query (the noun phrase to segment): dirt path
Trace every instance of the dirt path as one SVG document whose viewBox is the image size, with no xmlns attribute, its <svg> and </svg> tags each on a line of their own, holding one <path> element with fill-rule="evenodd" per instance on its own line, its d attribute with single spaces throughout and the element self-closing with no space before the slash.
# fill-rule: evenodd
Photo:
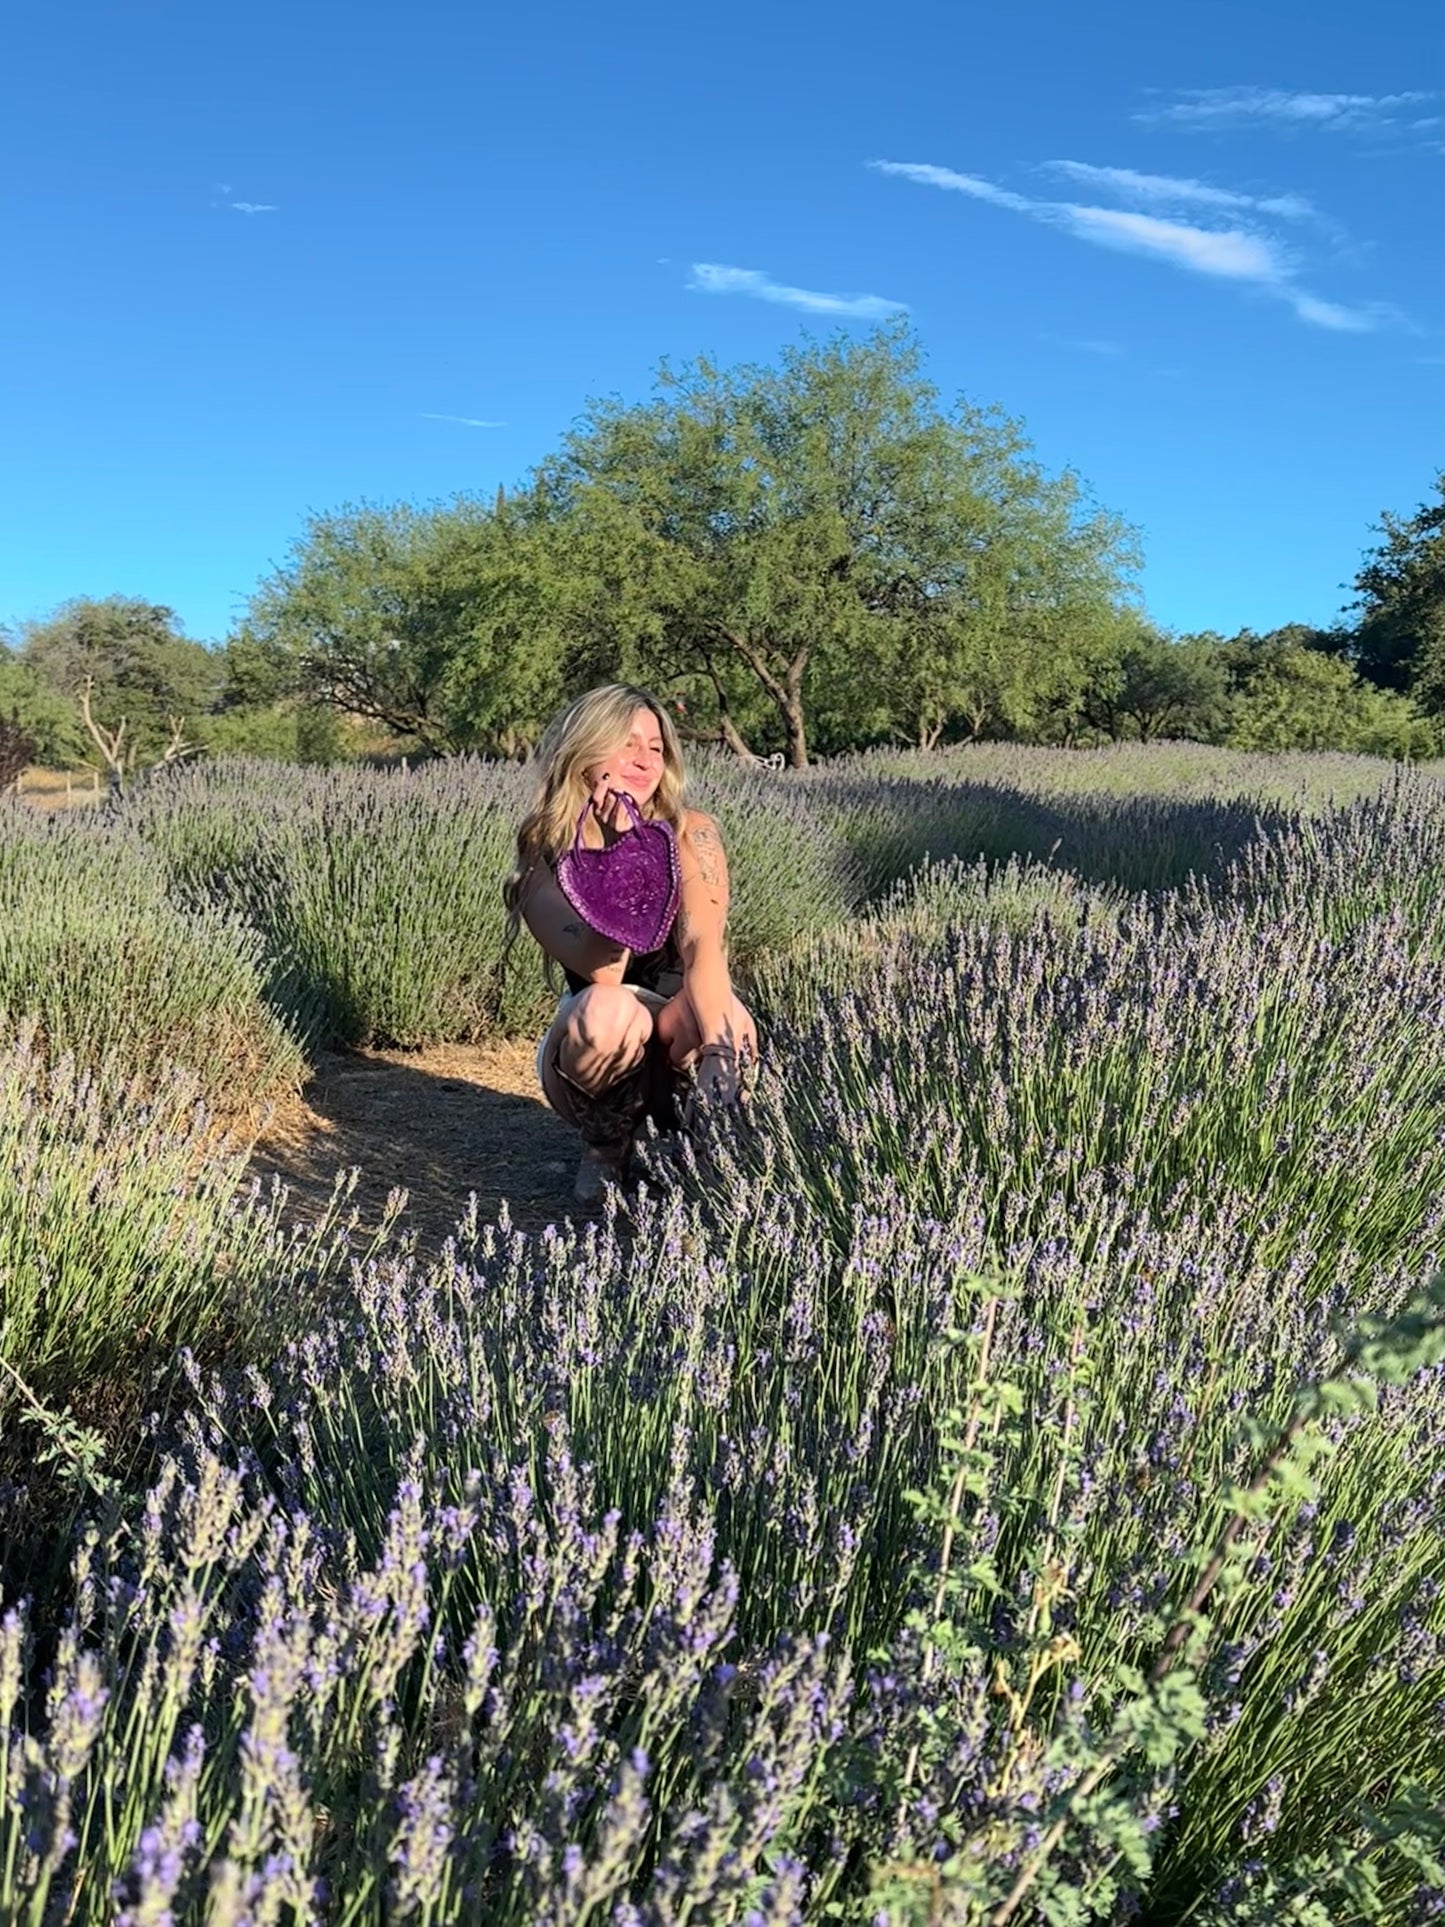
<svg viewBox="0 0 1445 1927">
<path fill-rule="evenodd" d="M 423 1251 L 438 1250 L 475 1190 L 483 1220 L 493 1218 L 505 1197 L 513 1222 L 526 1230 L 585 1214 L 570 1197 L 580 1147 L 575 1134 L 545 1105 L 535 1080 L 533 1044 L 510 1043 L 471 1047 L 449 1046 L 420 1051 L 327 1052 L 301 1096 L 280 1107 L 255 1145 L 250 1170 L 265 1177 L 277 1172 L 291 1189 L 291 1211 L 300 1218 L 318 1212 L 328 1199 L 338 1170 L 360 1168 L 356 1197 L 366 1223 L 376 1221 L 392 1188 L 403 1187 L 411 1195 L 404 1222 L 415 1228 Z"/>
</svg>

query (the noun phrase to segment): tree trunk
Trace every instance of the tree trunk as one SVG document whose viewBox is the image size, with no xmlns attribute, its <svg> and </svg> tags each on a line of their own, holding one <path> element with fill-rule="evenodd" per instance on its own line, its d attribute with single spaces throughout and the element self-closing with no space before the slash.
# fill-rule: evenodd
<svg viewBox="0 0 1445 1927">
<path fill-rule="evenodd" d="M 704 654 L 707 677 L 713 684 L 718 715 L 718 727 L 716 732 L 704 732 L 680 725 L 680 732 L 690 741 L 719 741 L 729 749 L 737 759 L 745 763 L 760 764 L 762 760 L 748 745 L 731 717 L 726 691 L 709 655 Z"/>
<path fill-rule="evenodd" d="M 720 732 L 723 740 L 727 746 L 738 759 L 746 763 L 757 764 L 762 760 L 747 744 L 725 709 L 720 712 Z"/>
<path fill-rule="evenodd" d="M 796 769 L 806 768 L 808 764 L 805 712 L 802 697 L 802 681 L 812 649 L 811 643 L 803 643 L 789 663 L 782 679 L 774 672 L 756 646 L 746 637 L 733 630 L 719 630 L 719 635 L 745 662 L 776 706 L 784 726 L 788 765 Z"/>
<path fill-rule="evenodd" d="M 783 712 L 787 743 L 787 759 L 790 768 L 801 769 L 808 767 L 808 760 L 805 719 L 801 703 L 795 700 L 786 707 Z"/>
</svg>

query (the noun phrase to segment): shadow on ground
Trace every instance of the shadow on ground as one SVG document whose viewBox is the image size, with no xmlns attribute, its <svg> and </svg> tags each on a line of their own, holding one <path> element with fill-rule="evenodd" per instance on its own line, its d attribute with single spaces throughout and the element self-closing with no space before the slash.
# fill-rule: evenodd
<svg viewBox="0 0 1445 1927">
<path fill-rule="evenodd" d="M 482 1221 L 495 1220 L 504 1199 L 514 1225 L 529 1230 L 587 1215 L 570 1197 L 579 1151 L 577 1137 L 544 1103 L 537 1086 L 530 1043 L 471 1047 L 453 1046 L 418 1052 L 327 1052 L 301 1096 L 278 1108 L 254 1146 L 249 1171 L 267 1181 L 276 1173 L 291 1189 L 289 1216 L 311 1221 L 326 1207 L 338 1172 L 356 1167 L 360 1175 L 354 1199 L 368 1228 L 379 1220 L 392 1189 L 403 1188 L 410 1194 L 402 1224 L 414 1230 L 424 1253 L 438 1251 L 476 1192 Z"/>
</svg>

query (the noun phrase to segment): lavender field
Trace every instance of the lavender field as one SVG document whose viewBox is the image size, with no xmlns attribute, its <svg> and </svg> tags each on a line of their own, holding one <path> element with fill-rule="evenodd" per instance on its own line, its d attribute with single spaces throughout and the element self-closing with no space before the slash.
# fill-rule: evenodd
<svg viewBox="0 0 1445 1927">
<path fill-rule="evenodd" d="M 783 778 L 703 765 L 695 789 L 722 821 L 735 873 L 734 962 L 764 1025 L 766 1064 L 746 1118 L 712 1118 L 698 1143 L 652 1142 L 634 1194 L 535 1237 L 471 1216 L 433 1258 L 395 1221 L 365 1234 L 345 1190 L 319 1226 L 241 1180 L 248 1120 L 327 1044 L 450 1042 L 533 1029 L 548 995 L 530 957 L 502 971 L 498 884 L 526 776 L 463 762 L 397 775 L 216 766 L 58 821 L 0 812 L 0 1421 L 5 1504 L 0 1627 L 0 1919 L 39 1923 L 459 1923 L 657 1927 L 842 1922 L 894 1927 L 1412 1923 L 1445 1917 L 1445 781 L 1356 757 L 1248 757 L 1169 745 L 1084 753 L 1004 749 L 862 758 Z"/>
</svg>

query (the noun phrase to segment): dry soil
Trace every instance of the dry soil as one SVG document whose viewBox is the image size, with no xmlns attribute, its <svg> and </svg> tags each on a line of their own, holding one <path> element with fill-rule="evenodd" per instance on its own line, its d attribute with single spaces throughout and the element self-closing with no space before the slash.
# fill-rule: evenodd
<svg viewBox="0 0 1445 1927">
<path fill-rule="evenodd" d="M 360 1174 L 354 1198 L 368 1224 L 381 1216 L 389 1193 L 399 1187 L 410 1194 L 403 1222 L 414 1229 L 422 1250 L 438 1250 L 475 1191 L 483 1220 L 494 1218 L 504 1198 L 514 1223 L 525 1230 L 588 1215 L 570 1196 L 580 1148 L 578 1138 L 545 1104 L 535 1079 L 533 1043 L 503 1043 L 481 1046 L 447 1046 L 421 1051 L 326 1052 L 302 1095 L 276 1108 L 254 1147 L 250 1170 L 266 1178 L 278 1173 L 291 1190 L 290 1213 L 301 1220 L 317 1215 L 329 1200 L 337 1172 L 357 1168 Z"/>
</svg>

